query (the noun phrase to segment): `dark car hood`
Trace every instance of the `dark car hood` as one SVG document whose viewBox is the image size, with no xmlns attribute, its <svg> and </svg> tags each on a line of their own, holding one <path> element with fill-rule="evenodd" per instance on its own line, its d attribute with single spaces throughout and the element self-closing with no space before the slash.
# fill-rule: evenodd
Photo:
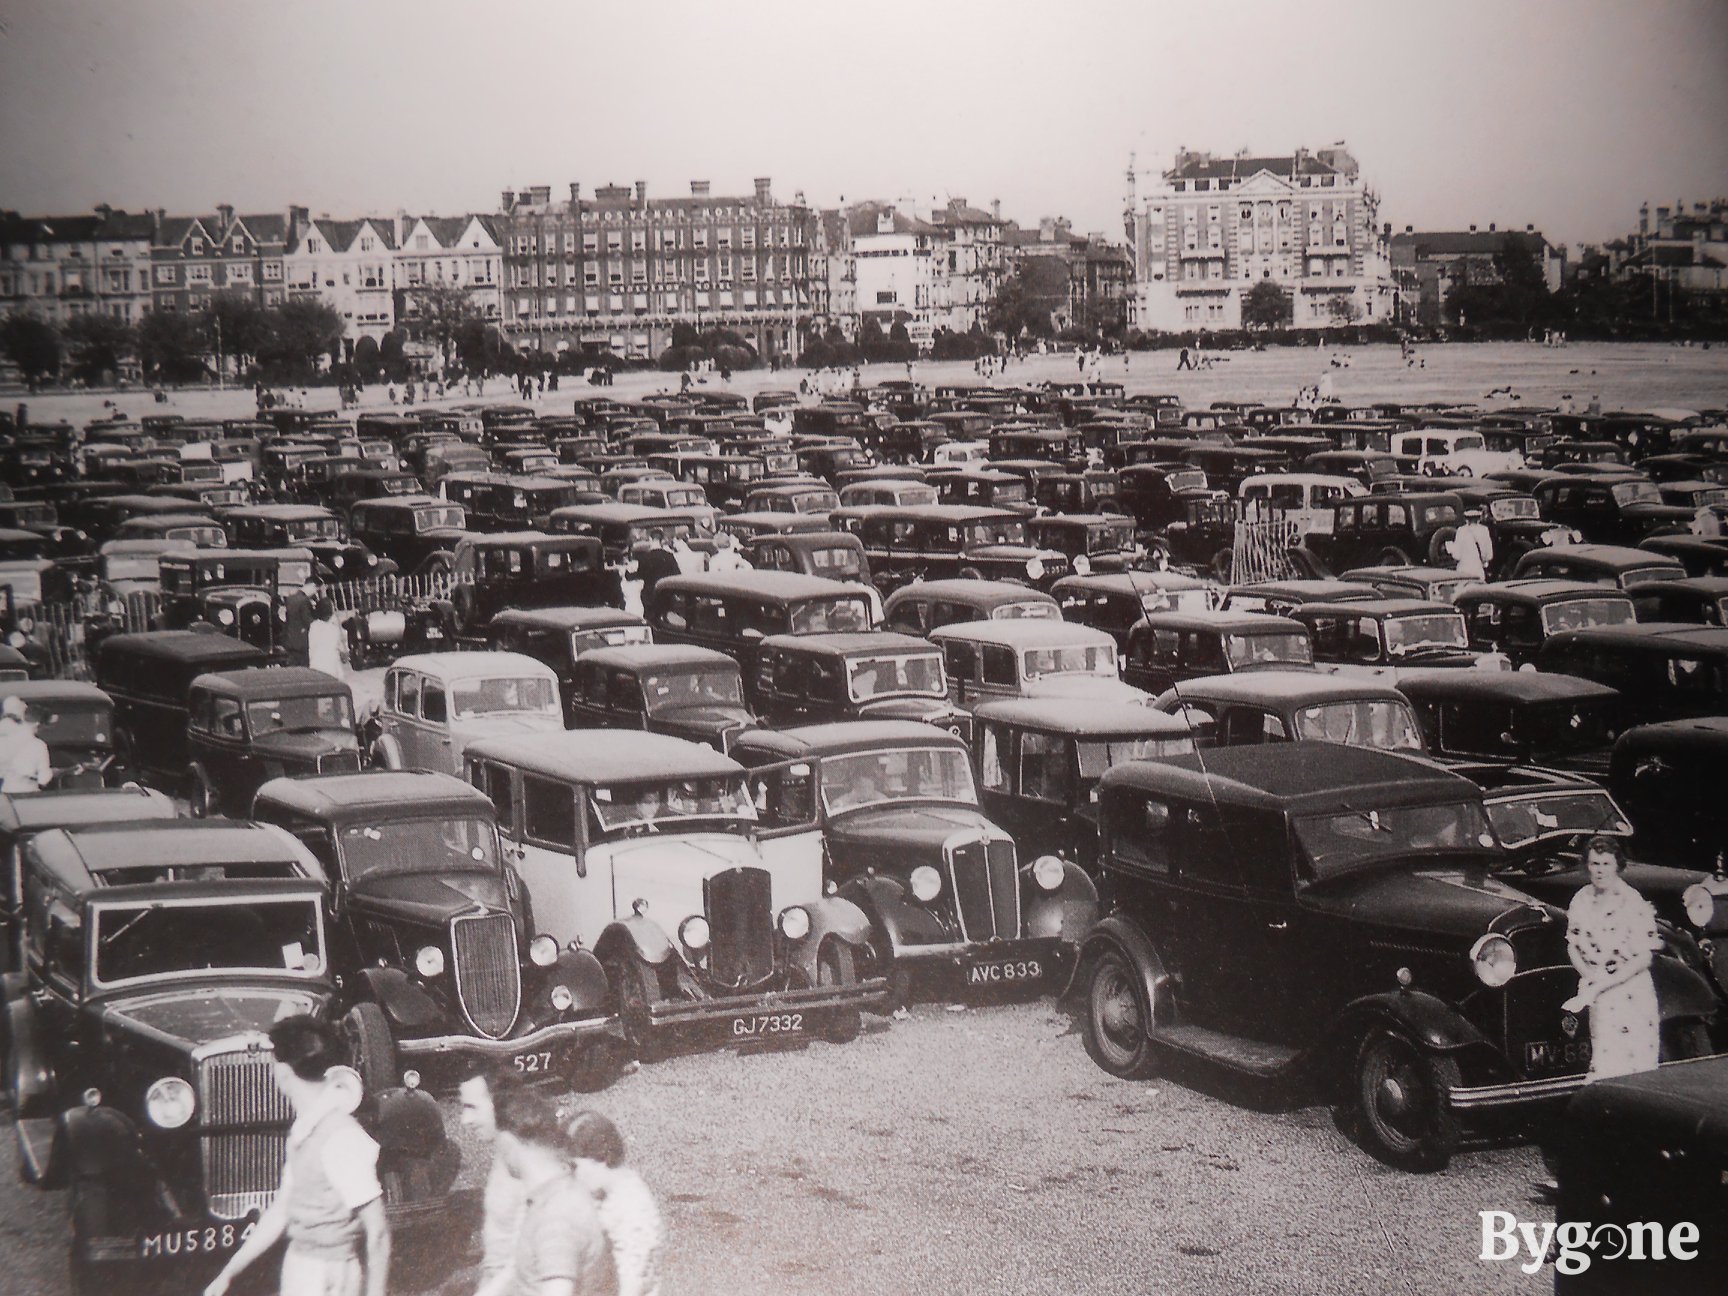
<svg viewBox="0 0 1728 1296">
<path fill-rule="evenodd" d="M 295 761 L 314 762 L 319 756 L 333 752 L 358 751 L 358 741 L 353 732 L 343 728 L 334 727 L 304 732 L 281 732 L 255 738 L 252 743 L 253 752 L 261 757 Z"/>
<path fill-rule="evenodd" d="M 668 733 L 679 731 L 714 735 L 742 727 L 757 727 L 758 721 L 747 709 L 737 706 L 711 704 L 663 709 L 652 714 L 649 722 L 655 730 Z"/>
<path fill-rule="evenodd" d="M 507 909 L 507 899 L 503 880 L 499 875 L 474 872 L 405 872 L 364 878 L 350 888 L 354 903 L 371 912 L 385 911 L 401 919 L 433 926 L 443 926 L 452 916 L 482 908 L 496 910 Z"/>
<path fill-rule="evenodd" d="M 1567 908 L 1577 893 L 1590 883 L 1587 870 L 1575 856 L 1560 857 L 1562 842 L 1535 843 L 1514 853 L 1515 863 L 1496 876 L 1505 883 L 1559 908 Z M 1683 897 L 1686 889 L 1709 878 L 1708 874 L 1688 869 L 1628 861 L 1622 872 L 1623 879 L 1653 905 L 1660 917 L 1685 923 Z M 1543 871 L 1543 861 L 1557 858 L 1560 866 Z M 1531 874 L 1520 870 L 1531 868 Z"/>
<path fill-rule="evenodd" d="M 1526 892 L 1490 875 L 1481 856 L 1468 863 L 1456 857 L 1451 860 L 1423 857 L 1401 864 L 1382 865 L 1320 885 L 1307 892 L 1310 905 L 1346 918 L 1366 929 L 1392 930 L 1416 936 L 1419 943 L 1452 945 L 1465 954 L 1477 938 L 1492 931 L 1508 936 L 1514 929 L 1543 924 L 1544 918 L 1564 924 L 1564 914 L 1539 905 Z"/>
<path fill-rule="evenodd" d="M 1624 505 L 1621 510 L 1622 517 L 1645 522 L 1660 523 L 1682 523 L 1690 521 L 1696 511 L 1685 506 L 1646 502 Z"/>
<path fill-rule="evenodd" d="M 859 717 L 875 720 L 902 719 L 926 722 L 935 722 L 957 716 L 957 709 L 945 698 L 922 696 L 902 696 L 876 699 L 860 704 L 858 710 Z"/>
<path fill-rule="evenodd" d="M 190 987 L 112 1001 L 104 1014 L 110 1025 L 142 1033 L 176 1048 L 188 1050 L 206 1044 L 248 1034 L 265 1034 L 276 1021 L 290 1015 L 315 1013 L 324 997 L 322 989 L 292 987 L 236 985 L 230 982 L 215 986 Z"/>
<path fill-rule="evenodd" d="M 893 857 L 914 851 L 938 856 L 943 842 L 954 833 L 969 830 L 1000 832 L 980 810 L 966 806 L 902 804 L 877 806 L 831 819 L 826 829 L 827 842 L 835 852 L 878 850 L 890 852 L 884 858 L 891 864 L 899 863 Z"/>
</svg>

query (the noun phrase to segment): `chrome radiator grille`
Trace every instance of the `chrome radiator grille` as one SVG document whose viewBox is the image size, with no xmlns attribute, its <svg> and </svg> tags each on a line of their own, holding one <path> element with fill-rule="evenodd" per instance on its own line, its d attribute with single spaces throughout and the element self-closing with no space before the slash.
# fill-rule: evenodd
<svg viewBox="0 0 1728 1296">
<path fill-rule="evenodd" d="M 269 1126 L 274 1128 L 209 1133 L 199 1139 L 205 1190 L 209 1212 L 219 1219 L 239 1219 L 270 1204 L 281 1176 L 288 1127 L 293 1115 L 290 1104 L 274 1080 L 270 1050 L 247 1050 L 204 1057 L 196 1074 L 201 1125 L 212 1127 Z"/>
<path fill-rule="evenodd" d="M 961 842 L 949 854 L 950 879 L 962 936 L 969 941 L 1018 938 L 1020 931 L 1020 899 L 1015 851 L 1011 841 L 973 841 Z"/>
<path fill-rule="evenodd" d="M 513 921 L 508 914 L 485 914 L 454 918 L 451 923 L 454 981 L 463 1010 L 474 1030 L 489 1038 L 503 1038 L 515 1024 L 521 1003 L 521 976 Z"/>
</svg>

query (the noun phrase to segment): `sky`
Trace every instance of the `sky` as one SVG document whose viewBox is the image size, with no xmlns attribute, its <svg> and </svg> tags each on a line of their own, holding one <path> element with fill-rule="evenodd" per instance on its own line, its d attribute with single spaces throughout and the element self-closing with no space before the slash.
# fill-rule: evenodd
<svg viewBox="0 0 1728 1296">
<path fill-rule="evenodd" d="M 292 0 L 0 0 L 0 207 L 35 214 L 85 212 L 101 201 L 134 211 L 284 210 L 290 202 L 335 215 L 496 210 L 502 188 L 648 182 L 650 196 L 686 195 L 691 179 L 711 180 L 714 194 L 750 194 L 755 177 L 771 177 L 775 196 L 826 206 L 864 199 L 967 200 L 1029 225 L 1050 214 L 1120 239 L 1127 169 L 1168 170 L 1176 148 L 1275 155 L 1346 141 L 1381 200 L 1381 220 L 1426 230 L 1534 224 L 1556 242 L 1604 241 L 1635 228 L 1638 208 L 1728 195 L 1728 3 L 1723 0 L 1283 0 L 1127 0 L 871 0 L 565 0 Z"/>
</svg>

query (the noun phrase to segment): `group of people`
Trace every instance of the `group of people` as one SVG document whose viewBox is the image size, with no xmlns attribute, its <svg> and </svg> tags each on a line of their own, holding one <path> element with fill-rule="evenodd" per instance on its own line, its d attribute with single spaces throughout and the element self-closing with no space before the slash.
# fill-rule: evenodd
<svg viewBox="0 0 1728 1296">
<path fill-rule="evenodd" d="M 344 681 L 348 675 L 349 653 L 346 635 L 337 621 L 334 603 L 323 591 L 322 581 L 315 574 L 283 599 L 282 639 L 288 665 L 309 666 L 324 672 Z"/>
<path fill-rule="evenodd" d="M 656 1296 L 664 1231 L 657 1205 L 641 1177 L 624 1165 L 624 1141 L 610 1119 L 589 1110 L 566 1120 L 548 1097 L 526 1086 L 513 1072 L 469 1078 L 459 1088 L 462 1123 L 492 1145 L 492 1164 L 484 1192 L 480 1296 Z M 205 1289 L 204 1296 L 225 1296 L 235 1278 L 285 1240 L 279 1286 L 283 1296 L 386 1296 L 393 1247 L 377 1168 L 380 1148 L 355 1117 L 363 1089 L 334 1027 L 308 1016 L 292 1016 L 270 1027 L 275 1076 L 294 1111 L 278 1193 L 249 1236 Z"/>
</svg>

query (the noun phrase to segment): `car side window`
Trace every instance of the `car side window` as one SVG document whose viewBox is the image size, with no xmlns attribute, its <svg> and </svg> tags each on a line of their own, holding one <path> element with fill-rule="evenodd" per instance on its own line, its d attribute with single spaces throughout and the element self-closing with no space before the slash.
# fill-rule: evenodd
<svg viewBox="0 0 1728 1296">
<path fill-rule="evenodd" d="M 1183 664 L 1189 668 L 1222 671 L 1227 667 L 1221 640 L 1214 634 L 1202 631 L 1185 633 L 1182 654 Z"/>
<path fill-rule="evenodd" d="M 1171 872 L 1172 828 L 1177 811 L 1162 801 L 1127 795 L 1110 798 L 1106 803 L 1102 817 L 1106 849 L 1117 865 L 1161 875 Z"/>
<path fill-rule="evenodd" d="M 401 715 L 417 718 L 419 714 L 421 678 L 417 673 L 410 671 L 400 672 L 398 686 L 396 710 Z"/>
<path fill-rule="evenodd" d="M 1409 514 L 1407 507 L 1403 505 L 1386 505 L 1384 509 L 1384 526 L 1388 528 L 1403 528 L 1410 525 Z"/>
<path fill-rule="evenodd" d="M 240 738 L 243 734 L 243 719 L 240 701 L 234 699 L 218 697 L 212 699 L 209 721 L 210 730 L 218 736 L 230 738 Z"/>
<path fill-rule="evenodd" d="M 576 797 L 569 786 L 561 782 L 524 774 L 522 781 L 522 815 L 524 840 L 562 851 L 574 850 L 576 836 Z"/>
<path fill-rule="evenodd" d="M 605 705 L 612 711 L 633 714 L 643 711 L 642 697 L 636 676 L 629 671 L 614 670 L 607 673 L 605 695 Z"/>
<path fill-rule="evenodd" d="M 1507 643 L 1524 646 L 1538 645 L 1542 640 L 1541 625 L 1535 608 L 1514 605 L 1506 610 L 1505 623 L 1505 637 Z"/>
<path fill-rule="evenodd" d="M 512 782 L 512 772 L 509 767 L 489 761 L 478 761 L 472 765 L 471 781 L 491 799 L 497 811 L 497 822 L 501 832 L 512 837 L 517 835 L 514 810 L 515 800 Z"/>
<path fill-rule="evenodd" d="M 429 679 L 424 684 L 421 700 L 422 716 L 428 722 L 441 724 L 447 722 L 448 712 L 446 693 L 442 684 Z"/>
<path fill-rule="evenodd" d="M 896 606 L 886 628 L 920 635 L 928 628 L 925 616 L 926 606 L 920 599 L 906 599 Z"/>
<path fill-rule="evenodd" d="M 1015 655 L 1012 649 L 1002 645 L 985 644 L 983 648 L 983 677 L 986 684 L 1013 686 L 1017 683 L 1018 677 L 1015 665 Z"/>
<path fill-rule="evenodd" d="M 1021 795 L 1029 798 L 1063 804 L 1071 800 L 1067 742 L 1062 736 L 1025 732 L 1020 735 L 1019 786 Z"/>
<path fill-rule="evenodd" d="M 950 679 L 962 682 L 970 682 L 975 680 L 977 671 L 977 645 L 964 641 L 949 641 L 943 645 L 945 665 Z"/>
</svg>

